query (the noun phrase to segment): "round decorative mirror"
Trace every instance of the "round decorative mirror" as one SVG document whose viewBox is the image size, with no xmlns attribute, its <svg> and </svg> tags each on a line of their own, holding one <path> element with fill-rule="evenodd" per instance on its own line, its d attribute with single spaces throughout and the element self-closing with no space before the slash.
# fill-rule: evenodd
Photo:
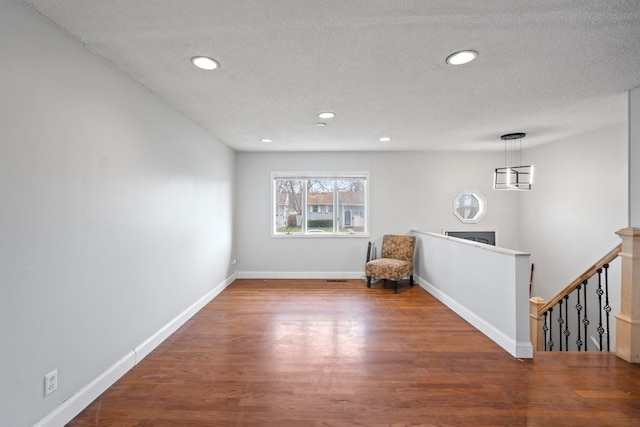
<svg viewBox="0 0 640 427">
<path fill-rule="evenodd" d="M 471 192 L 461 192 L 454 200 L 454 214 L 462 223 L 478 223 L 486 212 L 485 199 L 477 193 Z"/>
</svg>

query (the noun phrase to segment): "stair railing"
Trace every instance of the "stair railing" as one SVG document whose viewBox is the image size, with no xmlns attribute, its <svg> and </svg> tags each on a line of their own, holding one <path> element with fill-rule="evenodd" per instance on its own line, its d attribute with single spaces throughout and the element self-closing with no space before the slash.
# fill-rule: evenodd
<svg viewBox="0 0 640 427">
<path fill-rule="evenodd" d="M 611 307 L 609 303 L 609 280 L 608 273 L 609 265 L 621 254 L 622 244 L 619 244 L 579 276 L 548 302 L 538 297 L 531 298 L 531 339 L 535 351 L 574 351 L 589 351 L 594 349 L 600 351 L 610 351 L 609 331 Z M 593 331 L 592 320 L 588 314 L 588 308 L 598 308 L 597 319 L 597 339 L 588 333 Z M 590 299 L 595 295 L 597 299 L 597 306 Z M 571 340 L 572 336 L 576 336 L 575 341 Z M 574 305 L 570 313 L 570 304 Z"/>
<path fill-rule="evenodd" d="M 582 341 L 584 350 L 588 349 L 588 340 L 592 338 L 597 348 L 602 351 L 604 347 L 602 339 L 609 337 L 608 326 L 610 307 L 608 303 L 609 284 L 608 279 L 608 264 L 619 256 L 621 260 L 620 305 L 620 312 L 615 315 L 616 321 L 615 339 L 616 345 L 615 352 L 618 357 L 630 363 L 640 363 L 640 228 L 630 227 L 615 232 L 623 242 L 586 271 L 549 302 L 537 297 L 530 298 L 531 340 L 534 350 L 543 351 L 547 347 L 555 347 L 554 336 L 564 338 L 564 346 L 561 339 L 557 349 L 569 350 L 569 338 L 571 333 L 566 324 L 570 319 L 567 309 L 572 293 L 576 293 L 576 324 L 584 334 L 579 331 L 576 346 Z M 597 329 L 600 340 L 588 336 L 588 327 L 591 322 L 587 315 L 588 301 L 585 301 L 584 291 L 589 285 L 589 279 L 597 274 L 598 280 L 596 292 L 600 309 Z M 556 329 L 557 335 L 553 333 L 554 323 L 552 315 L 554 307 L 558 307 L 555 322 L 561 325 Z M 581 289 L 584 297 L 578 300 Z M 604 325 L 601 317 L 604 309 Z"/>
</svg>

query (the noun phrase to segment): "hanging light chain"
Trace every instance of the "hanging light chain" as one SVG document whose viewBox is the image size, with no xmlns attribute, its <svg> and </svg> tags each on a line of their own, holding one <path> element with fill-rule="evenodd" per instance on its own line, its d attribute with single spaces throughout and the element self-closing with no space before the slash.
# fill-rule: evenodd
<svg viewBox="0 0 640 427">
<path fill-rule="evenodd" d="M 505 141 L 505 167 L 510 167 L 515 166 L 516 155 L 518 158 L 519 165 L 521 165 L 521 155 L 522 157 L 521 148 L 522 138 L 524 138 L 526 134 L 521 132 L 513 133 L 502 135 L 501 139 Z M 516 146 L 516 143 L 519 143 L 519 146 Z M 514 140 L 518 140 L 517 142 Z"/>
</svg>

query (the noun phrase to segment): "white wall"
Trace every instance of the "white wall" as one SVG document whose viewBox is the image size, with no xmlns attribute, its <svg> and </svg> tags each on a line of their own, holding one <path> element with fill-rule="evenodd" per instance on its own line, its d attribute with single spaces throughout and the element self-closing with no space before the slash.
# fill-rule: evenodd
<svg viewBox="0 0 640 427">
<path fill-rule="evenodd" d="M 418 283 L 433 295 L 515 357 L 526 358 L 534 357 L 530 337 L 528 290 L 529 254 L 436 234 L 414 231 L 417 241 L 417 259 L 416 266 Z"/>
<path fill-rule="evenodd" d="M 423 152 L 394 152 L 270 153 L 246 153 L 237 154 L 237 181 L 238 189 L 237 220 L 238 274 L 242 277 L 358 277 L 363 274 L 367 240 L 376 240 L 380 246 L 382 234 L 393 233 L 406 234 L 412 229 L 441 233 L 441 229 L 470 230 L 498 230 L 499 245 L 516 249 L 518 245 L 518 194 L 492 190 L 493 169 L 503 162 L 502 153 Z M 370 175 L 370 238 L 271 238 L 270 231 L 270 178 L 271 171 L 301 171 L 368 171 Z M 487 200 L 487 213 L 478 224 L 463 224 L 453 215 L 453 200 L 462 191 L 480 192 Z"/>
<path fill-rule="evenodd" d="M 232 253 L 234 153 L 126 76 L 117 71 L 15 0 L 0 2 L 0 51 L 3 57 L 0 78 L 0 412 L 0 425 L 29 427 L 47 415 L 207 293 L 229 279 Z M 58 391 L 43 398 L 43 375 L 58 369 Z"/>
<path fill-rule="evenodd" d="M 531 253 L 531 260 L 535 265 L 533 295 L 548 299 L 552 297 L 620 242 L 615 232 L 627 226 L 628 201 L 627 196 L 628 183 L 627 152 L 627 126 L 625 121 L 617 125 L 586 133 L 526 150 L 523 159 L 535 166 L 534 190 L 521 193 L 520 220 L 521 250 Z M 619 295 L 619 278 L 614 275 L 611 282 L 617 286 L 612 295 Z"/>
<path fill-rule="evenodd" d="M 640 87 L 629 91 L 629 173 L 629 226 L 632 227 L 640 228 Z"/>
</svg>

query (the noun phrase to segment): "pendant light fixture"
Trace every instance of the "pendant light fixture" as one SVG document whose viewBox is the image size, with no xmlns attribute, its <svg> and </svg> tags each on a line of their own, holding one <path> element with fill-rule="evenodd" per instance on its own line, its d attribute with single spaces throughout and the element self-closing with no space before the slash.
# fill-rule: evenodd
<svg viewBox="0 0 640 427">
<path fill-rule="evenodd" d="M 499 190 L 531 190 L 533 179 L 533 165 L 522 165 L 521 158 L 521 148 L 522 140 L 527 134 L 519 132 L 502 135 L 501 138 L 504 142 L 505 146 L 505 150 L 504 154 L 505 160 L 505 167 L 495 168 L 494 177 L 494 189 Z"/>
</svg>

